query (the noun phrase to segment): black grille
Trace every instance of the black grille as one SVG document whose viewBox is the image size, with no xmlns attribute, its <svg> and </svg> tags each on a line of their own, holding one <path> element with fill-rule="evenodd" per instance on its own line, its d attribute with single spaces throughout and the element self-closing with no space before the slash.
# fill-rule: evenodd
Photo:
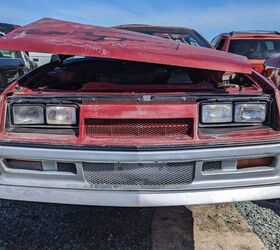
<svg viewBox="0 0 280 250">
<path fill-rule="evenodd" d="M 183 186 L 189 184 L 193 181 L 194 176 L 195 162 L 159 163 L 95 163 L 83 162 L 84 178 L 96 188 L 109 188 L 132 189 L 149 189 L 178 188 L 178 186 Z"/>
<path fill-rule="evenodd" d="M 202 167 L 202 171 L 210 171 L 221 170 L 222 166 L 222 162 L 220 161 L 212 161 L 210 162 L 204 162 Z"/>
<path fill-rule="evenodd" d="M 57 171 L 62 172 L 74 173 L 75 174 L 77 173 L 76 169 L 76 165 L 73 163 L 61 162 L 57 162 Z"/>
<path fill-rule="evenodd" d="M 43 171 L 42 165 L 40 161 L 29 161 L 23 160 L 9 159 L 5 159 L 5 164 L 8 168 L 12 169 L 23 170 L 30 170 Z"/>
</svg>

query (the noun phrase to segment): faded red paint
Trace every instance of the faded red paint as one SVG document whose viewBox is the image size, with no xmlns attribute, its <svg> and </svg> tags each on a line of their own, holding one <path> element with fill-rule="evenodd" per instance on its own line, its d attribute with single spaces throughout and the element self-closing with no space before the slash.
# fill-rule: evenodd
<svg viewBox="0 0 280 250">
<path fill-rule="evenodd" d="M 111 58 L 124 60 L 145 62 L 187 67 L 224 71 L 246 73 L 251 73 L 251 68 L 249 62 L 245 57 L 228 55 L 227 53 L 212 50 L 206 48 L 196 47 L 157 37 L 129 31 L 82 24 L 51 19 L 43 19 L 38 21 L 16 29 L 0 40 L 0 49 L 6 49 L 26 51 L 43 52 L 56 54 L 88 56 L 103 58 Z"/>
<path fill-rule="evenodd" d="M 64 135 L 60 134 L 26 133 L 14 133 L 5 131 L 6 99 L 9 94 L 16 96 L 46 96 L 50 94 L 60 96 L 64 94 L 77 94 L 77 91 L 73 92 L 53 91 L 49 92 L 40 90 L 34 91 L 24 87 L 20 90 L 16 90 L 17 82 L 13 83 L 6 91 L 1 94 L 0 107 L 1 126 L 0 131 L 0 142 L 41 143 L 41 144 L 70 145 L 80 146 L 87 145 L 96 145 L 100 146 L 113 145 L 127 146 L 172 145 L 184 145 L 215 144 L 222 143 L 226 144 L 256 142 L 271 142 L 279 140 L 279 109 L 280 105 L 279 90 L 270 82 L 255 71 L 251 72 L 251 66 L 244 57 L 236 56 L 208 49 L 190 46 L 159 38 L 132 32 L 79 24 L 48 19 L 44 19 L 20 28 L 7 35 L 4 39 L 0 39 L 0 48 L 56 53 L 68 55 L 82 55 L 103 58 L 112 58 L 153 63 L 157 63 L 222 71 L 238 72 L 251 74 L 246 76 L 255 83 L 248 87 L 223 90 L 223 93 L 233 93 L 237 95 L 260 95 L 266 91 L 276 97 L 276 119 L 278 119 L 278 128 L 274 129 L 269 127 L 253 128 L 232 128 L 226 131 L 220 128 L 212 129 L 210 133 L 199 129 L 199 103 L 191 101 L 139 102 L 128 100 L 124 101 L 118 100 L 114 102 L 102 101 L 88 101 L 79 105 L 79 123 L 77 134 Z M 86 133 L 85 122 L 86 118 L 107 119 L 170 119 L 183 118 L 191 120 L 190 133 L 185 136 L 172 137 L 166 136 L 155 136 L 131 138 L 119 137 L 107 137 L 91 138 Z M 208 84 L 195 85 L 182 88 L 178 88 L 178 93 L 172 94 L 184 94 L 191 92 L 207 91 L 213 93 L 213 87 Z M 155 95 L 163 92 L 171 94 L 169 85 L 162 89 L 157 89 Z M 93 94 L 97 95 L 101 93 L 90 92 L 79 92 L 80 96 Z M 118 95 L 133 95 L 133 93 L 125 92 Z M 148 88 L 142 93 L 149 94 Z"/>
<path fill-rule="evenodd" d="M 208 144 L 219 144 L 217 143 L 227 144 L 255 142 L 271 142 L 279 140 L 279 132 L 270 128 L 254 129 L 248 129 L 240 131 L 232 131 L 223 133 L 218 127 L 212 134 L 200 133 L 197 130 L 197 123 L 194 127 L 193 136 L 189 137 L 188 136 L 180 137 L 152 137 L 134 138 L 118 137 L 90 138 L 85 133 L 84 120 L 81 120 L 79 128 L 79 135 L 59 135 L 32 133 L 12 133 L 4 131 L 0 132 L 0 142 L 36 143 L 58 145 L 73 145 L 77 146 L 88 145 L 92 145 L 103 146 L 108 145 L 112 146 L 116 145 L 121 146 L 143 146 L 166 145 L 185 145 Z"/>
<path fill-rule="evenodd" d="M 251 59 L 250 61 L 252 65 L 252 68 L 258 72 L 261 73 L 263 73 L 264 68 L 263 65 L 265 61 L 266 60 L 255 60 Z"/>
<path fill-rule="evenodd" d="M 4 119 L 1 119 L 2 124 L 0 132 L 0 141 L 8 142 L 35 143 L 62 145 L 74 145 L 78 146 L 85 145 L 96 145 L 105 146 L 103 145 L 134 146 L 170 145 L 187 145 L 224 143 L 229 144 L 249 142 L 255 142 L 264 141 L 271 142 L 279 140 L 280 132 L 268 127 L 258 128 L 260 129 L 253 128 L 225 131 L 220 128 L 213 129 L 210 134 L 198 130 L 199 116 L 199 103 L 186 102 L 150 103 L 136 103 L 132 101 L 110 103 L 99 101 L 97 102 L 86 103 L 80 105 L 79 126 L 78 134 L 69 135 L 55 134 L 57 135 L 32 133 L 16 133 L 6 132 L 4 126 Z M 90 138 L 85 131 L 85 118 L 107 119 L 118 119 L 133 118 L 137 119 L 166 118 L 184 118 L 191 119 L 192 123 L 190 136 L 166 137 L 162 136 L 137 138 L 115 137 L 114 138 L 108 137 Z M 260 85 L 264 86 L 271 91 L 273 91 L 276 97 L 277 107 L 280 106 L 279 99 L 279 92 L 274 85 L 262 77 L 259 80 Z M 2 94 L 1 106 L 0 113 L 1 117 L 5 117 L 5 113 L 6 107 L 5 102 L 7 93 L 11 92 L 16 85 L 16 83 Z M 41 96 L 37 91 L 34 95 Z M 279 120 L 279 109 L 277 109 L 278 118 Z M 47 96 L 47 93 L 42 94 Z M 28 94 L 30 96 L 30 89 Z"/>
</svg>

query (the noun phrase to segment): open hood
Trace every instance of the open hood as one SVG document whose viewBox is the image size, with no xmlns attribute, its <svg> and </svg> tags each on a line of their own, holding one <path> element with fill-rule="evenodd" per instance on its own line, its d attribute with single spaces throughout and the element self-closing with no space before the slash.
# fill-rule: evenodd
<svg viewBox="0 0 280 250">
<path fill-rule="evenodd" d="M 46 18 L 16 29 L 0 39 L 0 49 L 6 49 L 22 51 L 26 51 L 41 52 L 57 54 L 85 56 L 116 59 L 161 64 L 204 69 L 222 71 L 226 71 L 240 73 L 251 73 L 251 66 L 247 58 L 211 49 L 192 46 L 161 38 L 129 31 L 70 22 Z"/>
</svg>

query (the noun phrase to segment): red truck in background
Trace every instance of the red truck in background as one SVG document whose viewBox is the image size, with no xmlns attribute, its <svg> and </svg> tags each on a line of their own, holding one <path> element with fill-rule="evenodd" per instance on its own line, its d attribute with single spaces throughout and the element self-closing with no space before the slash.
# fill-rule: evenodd
<svg viewBox="0 0 280 250">
<path fill-rule="evenodd" d="M 222 33 L 214 38 L 211 42 L 215 49 L 241 55 L 247 57 L 252 65 L 253 69 L 259 72 L 259 73 L 263 73 L 265 60 L 272 55 L 280 53 L 280 33 L 276 31 L 235 31 L 227 33 Z"/>
</svg>

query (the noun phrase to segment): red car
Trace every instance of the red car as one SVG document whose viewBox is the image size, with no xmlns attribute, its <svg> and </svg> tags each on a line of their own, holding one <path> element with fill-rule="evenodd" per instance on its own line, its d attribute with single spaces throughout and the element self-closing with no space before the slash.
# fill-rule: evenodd
<svg viewBox="0 0 280 250">
<path fill-rule="evenodd" d="M 0 40 L 0 49 L 32 51 L 59 54 L 60 60 L 37 68 L 9 86 L 0 96 L 0 154 L 1 158 L 0 173 L 0 198 L 9 199 L 60 203 L 113 206 L 160 206 L 213 203 L 276 198 L 280 198 L 280 148 L 279 91 L 273 83 L 253 70 L 248 60 L 244 57 L 206 48 L 192 46 L 157 37 L 129 31 L 49 19 L 43 19 L 17 29 Z"/>
<path fill-rule="evenodd" d="M 242 55 L 247 57 L 250 61 L 254 69 L 260 73 L 263 73 L 263 65 L 266 59 L 271 56 L 275 54 L 280 53 L 280 33 L 276 31 L 262 31 L 234 32 L 224 33 L 217 36 L 212 40 L 212 44 L 217 50 L 221 50 L 236 54 Z"/>
</svg>

